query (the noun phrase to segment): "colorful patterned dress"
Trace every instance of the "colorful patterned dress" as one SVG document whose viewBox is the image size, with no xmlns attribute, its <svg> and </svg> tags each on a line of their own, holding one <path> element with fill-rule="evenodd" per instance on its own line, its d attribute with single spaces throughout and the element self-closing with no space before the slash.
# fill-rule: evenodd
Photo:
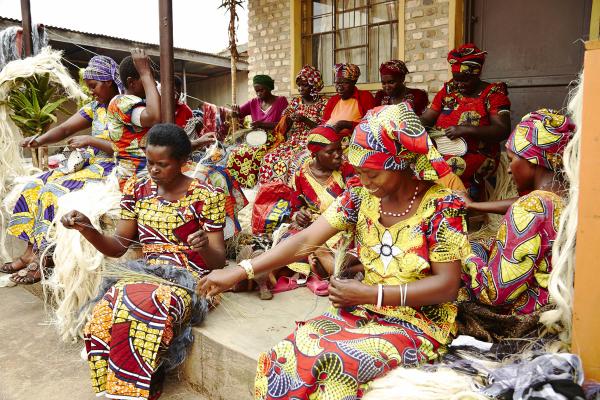
<svg viewBox="0 0 600 400">
<path fill-rule="evenodd" d="M 119 95 L 114 97 L 108 106 L 109 136 L 115 150 L 116 170 L 121 186 L 132 176 L 142 176 L 147 174 L 146 167 L 146 159 L 144 151 L 147 129 L 136 125 L 132 121 L 132 114 L 135 108 L 141 107 L 145 107 L 145 100 L 133 95 Z"/>
<path fill-rule="evenodd" d="M 308 159 L 296 173 L 293 179 L 291 202 L 291 209 L 292 215 L 302 209 L 307 209 L 313 216 L 313 220 L 325 212 L 330 205 L 345 191 L 348 180 L 355 175 L 354 168 L 349 164 L 345 162 L 341 165 L 340 169 L 333 172 L 325 184 L 321 183 L 313 174 L 310 168 L 312 159 Z M 310 275 L 310 266 L 306 260 L 305 261 L 293 263 L 287 266 L 293 270 L 305 275 Z M 343 233 L 340 232 L 326 242 L 326 246 L 333 250 L 341 238 Z M 289 236 L 300 231 L 289 230 Z"/>
<path fill-rule="evenodd" d="M 279 145 L 265 156 L 259 172 L 259 183 L 266 183 L 278 180 L 285 184 L 290 183 L 295 171 L 301 165 L 293 165 L 297 155 L 306 149 L 308 135 L 311 129 L 311 127 L 301 120 L 297 122 L 293 122 L 288 133 L 288 139 Z M 293 114 L 297 114 L 305 116 L 317 124 L 321 122 L 325 105 L 328 99 L 320 95 L 315 102 L 311 104 L 305 104 L 301 96 L 298 96 L 293 99 L 282 115 L 282 120 L 287 120 Z"/>
<path fill-rule="evenodd" d="M 261 164 L 265 155 L 277 142 L 277 138 L 273 130 L 267 130 L 267 144 L 254 147 L 246 144 L 242 144 L 233 149 L 228 157 L 227 168 L 230 174 L 243 186 L 250 188 L 254 187 L 258 180 L 258 175 Z M 250 114 L 253 122 L 259 122 L 276 123 L 281 119 L 281 115 L 288 105 L 287 99 L 280 95 L 271 106 L 264 112 L 261 107 L 261 102 L 257 97 L 240 106 L 239 118 L 243 118 Z"/>
<path fill-rule="evenodd" d="M 481 243 L 471 242 L 472 252 L 465 260 L 463 270 L 463 279 L 470 298 L 475 299 L 484 304 L 498 306 L 502 312 L 517 314 L 529 314 L 548 304 L 549 299 L 548 284 L 551 271 L 552 247 L 558 231 L 560 214 L 565 206 L 562 198 L 551 192 L 536 190 L 516 201 L 505 214 L 496 237 L 491 242 L 489 246 Z"/>
<path fill-rule="evenodd" d="M 431 103 L 430 108 L 440 113 L 435 124 L 435 129 L 442 130 L 456 125 L 479 126 L 487 126 L 491 124 L 490 117 L 501 113 L 510 111 L 510 102 L 506 85 L 501 82 L 489 84 L 477 97 L 468 97 L 461 94 L 454 83 L 451 81 L 444 84 L 443 88 L 438 92 Z M 473 184 L 473 176 L 488 159 L 496 165 L 500 148 L 498 143 L 492 144 L 469 137 L 465 138 L 467 145 L 467 153 L 463 156 L 444 156 L 454 173 L 459 176 L 467 188 Z"/>
<path fill-rule="evenodd" d="M 393 306 L 378 308 L 374 305 L 365 305 L 342 309 L 332 308 L 321 316 L 299 324 L 296 331 L 259 358 L 255 392 L 255 399 L 325 399 L 338 400 L 361 398 L 367 383 L 399 366 L 411 366 L 436 359 L 442 354 L 455 332 L 456 306 L 453 302 L 416 308 Z M 394 285 L 415 281 L 431 275 L 431 262 L 448 262 L 462 259 L 468 250 L 464 204 L 460 198 L 441 186 L 435 184 L 425 194 L 414 215 L 389 227 L 380 224 L 380 199 L 372 195 L 364 187 L 351 187 L 327 209 L 324 216 L 334 229 L 354 231 L 360 260 L 365 267 L 364 285 Z"/>
<path fill-rule="evenodd" d="M 419 116 L 425 111 L 429 102 L 427 92 L 419 89 L 406 88 L 406 93 L 402 101 L 408 102 L 412 107 L 415 113 Z M 375 96 L 375 106 L 390 105 L 394 104 L 392 98 L 386 94 L 383 90 L 378 90 Z"/>
<path fill-rule="evenodd" d="M 182 287 L 130 278 L 118 280 L 94 307 L 91 319 L 84 329 L 84 338 L 90 367 L 93 388 L 97 395 L 103 395 L 115 399 L 148 399 L 152 375 L 161 364 L 161 357 L 183 329 L 189 325 L 192 303 L 192 293 Z M 185 196 L 179 200 L 171 202 L 158 195 L 156 185 L 150 178 L 130 179 L 124 186 L 121 208 L 121 219 L 137 220 L 139 240 L 142 244 L 145 262 L 150 266 L 159 266 L 163 269 L 185 269 L 196 279 L 208 272 L 202 262 L 192 261 L 199 256 L 173 234 L 173 230 L 190 219 L 197 219 L 204 230 L 210 232 L 223 230 L 225 214 L 224 194 L 196 180 L 192 181 Z"/>
<path fill-rule="evenodd" d="M 51 170 L 38 176 L 24 187 L 15 206 L 8 225 L 8 234 L 32 244 L 36 251 L 43 251 L 47 244 L 45 239 L 46 233 L 53 220 L 57 210 L 58 198 L 67 193 L 82 189 L 88 183 L 101 181 L 110 174 L 114 167 L 113 157 L 95 148 L 88 147 L 83 156 L 86 161 L 80 170 L 70 174 L 66 174 L 58 170 Z M 91 122 L 91 135 L 100 139 L 109 140 L 107 126 L 108 122 L 106 106 L 95 101 L 91 101 L 79 110 L 79 115 Z"/>
</svg>

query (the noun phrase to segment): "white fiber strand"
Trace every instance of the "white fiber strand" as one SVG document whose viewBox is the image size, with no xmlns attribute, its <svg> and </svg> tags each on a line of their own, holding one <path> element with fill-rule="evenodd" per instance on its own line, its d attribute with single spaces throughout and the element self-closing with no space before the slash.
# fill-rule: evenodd
<svg viewBox="0 0 600 400">
<path fill-rule="evenodd" d="M 55 265 L 53 273 L 48 279 L 43 280 L 44 287 L 56 306 L 54 313 L 55 323 L 62 339 L 66 341 L 75 340 L 82 335 L 82 329 L 88 318 L 92 307 L 90 301 L 96 297 L 102 280 L 102 270 L 106 258 L 99 252 L 76 230 L 67 229 L 59 222 L 62 216 L 72 210 L 80 211 L 87 216 L 96 229 L 102 230 L 101 222 L 108 221 L 113 222 L 119 219 L 119 204 L 121 196 L 116 178 L 112 175 L 103 183 L 89 183 L 81 190 L 66 194 L 58 199 L 58 211 L 52 226 L 48 231 L 47 238 L 54 250 L 53 256 Z"/>
<path fill-rule="evenodd" d="M 574 282 L 576 237 L 578 222 L 579 170 L 579 155 L 581 140 L 581 128 L 583 113 L 583 74 L 580 74 L 579 83 L 569 94 L 570 98 L 568 105 L 568 111 L 577 127 L 573 137 L 565 149 L 563 156 L 563 171 L 569 186 L 566 205 L 561 214 L 558 233 L 552 248 L 552 268 L 548 286 L 551 302 L 557 306 L 554 310 L 546 311 L 541 315 L 540 320 L 549 332 L 558 334 L 564 348 L 568 349 L 571 343 L 573 294 Z"/>
</svg>

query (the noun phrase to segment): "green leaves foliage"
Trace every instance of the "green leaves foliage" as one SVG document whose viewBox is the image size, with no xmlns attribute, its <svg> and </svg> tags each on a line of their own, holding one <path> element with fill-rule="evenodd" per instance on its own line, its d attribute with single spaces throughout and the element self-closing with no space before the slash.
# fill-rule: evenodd
<svg viewBox="0 0 600 400">
<path fill-rule="evenodd" d="M 61 96 L 57 87 L 50 82 L 49 74 L 38 74 L 31 77 L 17 80 L 15 87 L 9 94 L 7 102 L 12 112 L 10 117 L 13 121 L 20 129 L 24 136 L 33 136 L 42 133 L 46 129 L 48 125 L 57 121 L 56 112 L 60 111 L 64 113 L 66 111 L 60 106 L 68 99 Z"/>
</svg>

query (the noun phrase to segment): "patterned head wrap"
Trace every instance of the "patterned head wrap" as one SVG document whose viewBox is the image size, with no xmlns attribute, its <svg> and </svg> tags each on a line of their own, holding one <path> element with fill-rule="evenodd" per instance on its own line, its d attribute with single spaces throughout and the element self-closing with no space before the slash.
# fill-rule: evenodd
<svg viewBox="0 0 600 400">
<path fill-rule="evenodd" d="M 358 65 L 347 63 L 339 63 L 334 65 L 335 77 L 333 78 L 337 79 L 339 78 L 351 80 L 356 82 L 360 76 L 361 72 Z"/>
<path fill-rule="evenodd" d="M 309 151 L 313 154 L 315 154 L 321 150 L 326 146 L 330 144 L 341 140 L 342 138 L 333 128 L 329 126 L 322 125 L 318 126 L 311 130 L 307 138 L 307 147 Z"/>
<path fill-rule="evenodd" d="M 271 90 L 275 89 L 274 88 L 274 81 L 270 76 L 266 75 L 255 75 L 253 78 L 253 85 L 257 85 L 255 84 L 261 85 Z"/>
<path fill-rule="evenodd" d="M 423 180 L 435 180 L 443 177 L 450 172 L 450 168 L 434 146 L 430 138 L 409 103 L 405 102 L 396 105 L 382 106 L 371 109 L 355 129 L 351 141 L 348 154 L 349 163 L 354 166 L 379 170 L 403 170 L 410 166 L 417 178 Z"/>
<path fill-rule="evenodd" d="M 467 43 L 455 49 L 451 50 L 448 54 L 447 59 L 451 67 L 452 73 L 462 73 L 476 75 L 480 75 L 485 59 L 487 52 L 481 50 L 471 43 Z"/>
<path fill-rule="evenodd" d="M 113 81 L 117 86 L 119 93 L 124 93 L 124 87 L 119 75 L 118 69 L 120 68 L 112 58 L 105 56 L 99 56 L 99 55 L 91 58 L 87 66 L 84 71 L 83 76 L 84 80 L 93 80 L 105 82 L 106 81 Z"/>
<path fill-rule="evenodd" d="M 296 77 L 295 81 L 297 85 L 300 82 L 305 82 L 312 88 L 310 93 L 313 98 L 317 98 L 318 94 L 322 89 L 324 85 L 320 71 L 314 67 L 309 65 L 305 65 L 300 71 Z"/>
<path fill-rule="evenodd" d="M 381 75 L 404 76 L 408 74 L 409 72 L 404 62 L 400 60 L 390 60 L 385 62 L 380 65 L 379 71 Z"/>
<path fill-rule="evenodd" d="M 574 123 L 570 118 L 559 113 L 558 111 L 550 109 L 541 109 L 525 115 L 510 136 L 505 147 L 519 156 L 534 164 L 542 166 L 553 171 L 560 169 L 562 165 L 562 154 L 566 146 L 572 137 L 576 128 Z"/>
</svg>

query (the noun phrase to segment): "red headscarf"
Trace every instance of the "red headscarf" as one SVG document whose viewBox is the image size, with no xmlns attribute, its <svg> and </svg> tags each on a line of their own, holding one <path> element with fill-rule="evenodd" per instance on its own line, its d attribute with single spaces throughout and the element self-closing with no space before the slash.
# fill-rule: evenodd
<svg viewBox="0 0 600 400">
<path fill-rule="evenodd" d="M 409 72 L 404 62 L 400 60 L 390 60 L 385 62 L 380 65 L 379 71 L 381 75 L 404 76 L 408 74 Z"/>
<path fill-rule="evenodd" d="M 348 63 L 339 63 L 334 65 L 335 77 L 336 79 L 339 78 L 347 79 L 353 81 L 357 81 L 360 76 L 361 72 L 359 66 L 354 64 Z"/>
<path fill-rule="evenodd" d="M 313 154 L 315 154 L 321 150 L 326 146 L 330 144 L 341 140 L 342 138 L 332 127 L 324 125 L 320 125 L 311 130 L 307 138 L 307 147 L 309 151 Z"/>
<path fill-rule="evenodd" d="M 487 52 L 481 50 L 472 43 L 468 43 L 452 50 L 448 54 L 447 59 L 451 67 L 452 73 L 462 73 L 476 75 L 480 75 L 485 59 Z"/>
</svg>

